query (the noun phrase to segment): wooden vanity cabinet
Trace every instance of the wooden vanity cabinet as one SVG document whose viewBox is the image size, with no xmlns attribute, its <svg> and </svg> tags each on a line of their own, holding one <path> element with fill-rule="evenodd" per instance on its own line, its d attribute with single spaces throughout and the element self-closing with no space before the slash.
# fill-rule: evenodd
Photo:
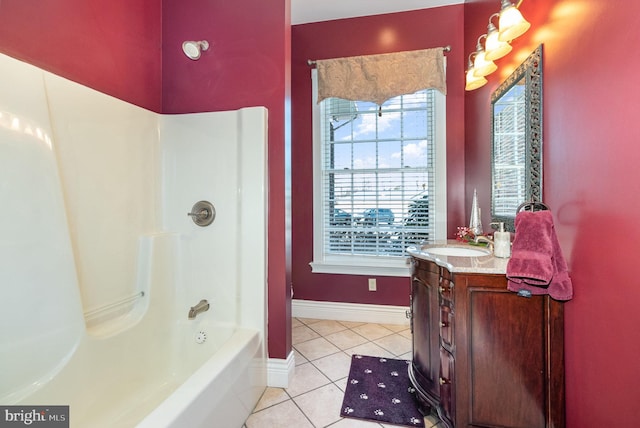
<svg viewBox="0 0 640 428">
<path fill-rule="evenodd" d="M 419 396 L 424 397 L 425 403 L 439 402 L 440 395 L 439 374 L 439 330 L 433 327 L 439 322 L 439 312 L 438 287 L 440 275 L 438 267 L 433 264 L 413 263 L 412 287 L 411 296 L 411 322 L 413 349 L 412 368 L 409 372 L 413 385 L 418 391 Z"/>
<path fill-rule="evenodd" d="M 446 426 L 463 428 L 500 427 L 527 428 L 549 427 L 560 428 L 565 427 L 564 380 L 563 305 L 547 296 L 521 297 L 507 290 L 507 282 L 504 274 L 453 273 L 433 262 L 413 257 L 411 285 L 411 323 L 413 335 L 413 360 L 409 370 L 410 379 L 415 387 L 424 412 L 434 409 Z"/>
</svg>

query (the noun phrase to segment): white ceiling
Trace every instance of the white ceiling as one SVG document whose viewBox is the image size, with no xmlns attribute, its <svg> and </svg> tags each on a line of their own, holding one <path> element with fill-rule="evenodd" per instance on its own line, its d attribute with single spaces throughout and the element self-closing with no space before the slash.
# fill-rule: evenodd
<svg viewBox="0 0 640 428">
<path fill-rule="evenodd" d="M 291 23 L 292 25 L 338 19 L 397 12 L 443 6 L 464 3 L 464 0 L 291 0 Z"/>
</svg>

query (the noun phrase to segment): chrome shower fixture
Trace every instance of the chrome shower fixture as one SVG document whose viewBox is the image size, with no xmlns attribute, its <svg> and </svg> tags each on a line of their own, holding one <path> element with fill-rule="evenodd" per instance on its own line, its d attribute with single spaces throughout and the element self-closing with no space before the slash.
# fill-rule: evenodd
<svg viewBox="0 0 640 428">
<path fill-rule="evenodd" d="M 192 60 L 199 60 L 202 51 L 207 51 L 209 47 L 209 43 L 205 40 L 200 41 L 187 41 L 183 42 L 182 47 L 183 51 L 188 58 Z"/>
<path fill-rule="evenodd" d="M 210 306 L 210 305 L 206 299 L 202 299 L 199 303 L 189 309 L 188 318 L 190 320 L 195 319 L 197 315 L 201 313 L 209 310 Z"/>
<path fill-rule="evenodd" d="M 187 213 L 188 216 L 190 216 L 195 224 L 202 227 L 209 226 L 214 220 L 216 216 L 216 211 L 213 205 L 209 202 L 204 200 L 195 203 L 192 208 L 191 212 Z"/>
</svg>

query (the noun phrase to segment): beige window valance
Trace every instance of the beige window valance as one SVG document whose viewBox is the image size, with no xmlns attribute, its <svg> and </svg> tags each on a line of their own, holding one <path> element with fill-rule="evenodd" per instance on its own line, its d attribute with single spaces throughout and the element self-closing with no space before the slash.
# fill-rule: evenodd
<svg viewBox="0 0 640 428">
<path fill-rule="evenodd" d="M 434 88 L 446 95 L 446 83 L 444 67 L 444 48 L 436 48 L 385 54 L 360 56 L 322 60 L 317 60 L 316 64 L 318 76 L 318 103 L 326 98 L 335 97 L 355 101 L 369 101 L 381 105 L 388 99 L 401 95 L 409 94 L 423 89 Z"/>
</svg>

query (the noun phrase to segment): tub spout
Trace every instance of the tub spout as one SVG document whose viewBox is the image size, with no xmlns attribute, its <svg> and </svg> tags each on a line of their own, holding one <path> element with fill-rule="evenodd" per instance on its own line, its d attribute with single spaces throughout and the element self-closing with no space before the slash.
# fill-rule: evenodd
<svg viewBox="0 0 640 428">
<path fill-rule="evenodd" d="M 201 313 L 209 310 L 210 305 L 207 300 L 202 299 L 199 303 L 194 306 L 190 308 L 188 315 L 189 320 L 190 319 L 195 319 L 197 315 Z"/>
</svg>

